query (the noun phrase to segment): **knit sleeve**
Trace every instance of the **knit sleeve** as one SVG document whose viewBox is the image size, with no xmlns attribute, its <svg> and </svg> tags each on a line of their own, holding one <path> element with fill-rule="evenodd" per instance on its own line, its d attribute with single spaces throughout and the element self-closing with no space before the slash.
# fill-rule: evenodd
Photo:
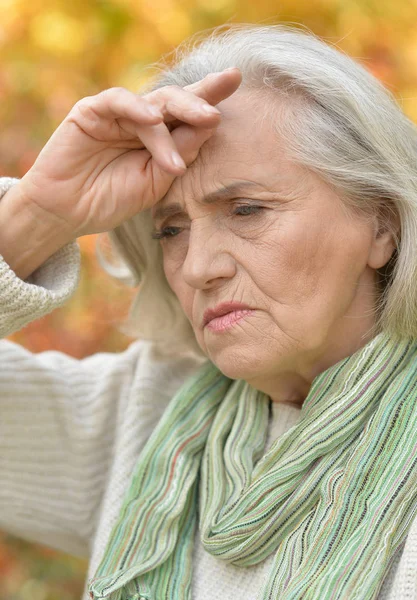
<svg viewBox="0 0 417 600">
<path fill-rule="evenodd" d="M 35 354 L 10 340 L 0 339 L 0 529 L 26 540 L 39 543 L 75 555 L 88 557 L 112 460 L 118 424 L 128 402 L 137 401 L 131 387 L 138 376 L 138 364 L 142 362 L 143 342 L 136 340 L 122 353 L 98 353 L 81 361 L 54 350 Z M 3 337 L 60 306 L 70 297 L 77 285 L 80 261 L 77 245 L 73 243 L 64 247 L 36 270 L 26 281 L 21 281 L 0 256 L 0 330 Z M 16 180 L 0 178 L 0 189 L 4 193 Z"/>
<path fill-rule="evenodd" d="M 74 293 L 79 282 L 80 270 L 80 252 L 77 242 L 73 241 L 62 248 L 46 261 L 24 281 L 19 278 L 0 254 L 0 338 L 3 338 L 20 329 L 30 322 L 51 312 L 58 307 L 62 306 Z M 9 178 L 0 178 L 0 200 L 12 185 L 17 183 L 19 179 Z"/>
</svg>

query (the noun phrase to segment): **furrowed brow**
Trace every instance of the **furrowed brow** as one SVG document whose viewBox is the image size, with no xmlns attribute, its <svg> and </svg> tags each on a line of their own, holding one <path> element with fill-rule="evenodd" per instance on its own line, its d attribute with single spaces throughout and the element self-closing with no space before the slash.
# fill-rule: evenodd
<svg viewBox="0 0 417 600">
<path fill-rule="evenodd" d="M 261 186 L 258 183 L 249 181 L 244 181 L 240 182 L 236 182 L 218 189 L 202 198 L 201 203 L 208 205 L 225 200 L 230 199 L 238 193 L 242 193 L 247 189 Z M 170 204 L 158 206 L 153 215 L 154 221 L 159 221 L 165 218 L 176 215 L 187 215 L 180 203 L 176 202 Z"/>
</svg>

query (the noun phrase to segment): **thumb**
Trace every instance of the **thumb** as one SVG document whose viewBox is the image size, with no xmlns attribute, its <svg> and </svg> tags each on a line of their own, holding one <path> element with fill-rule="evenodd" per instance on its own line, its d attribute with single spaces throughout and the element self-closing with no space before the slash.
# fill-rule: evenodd
<svg viewBox="0 0 417 600">
<path fill-rule="evenodd" d="M 171 132 L 171 135 L 177 147 L 178 151 L 183 159 L 187 167 L 196 159 L 202 146 L 213 134 L 216 130 L 216 126 L 215 128 L 206 129 L 187 124 L 183 124 Z"/>
<path fill-rule="evenodd" d="M 171 133 L 172 137 L 180 155 L 183 159 L 187 167 L 197 158 L 199 151 L 204 143 L 211 137 L 216 128 L 206 129 L 187 124 L 183 124 L 175 128 Z M 153 193 L 144 204 L 142 208 L 147 208 L 149 200 L 153 203 L 157 202 L 166 194 L 172 183 L 177 176 L 172 174 L 161 168 L 158 164 L 154 162 L 153 167 L 154 182 L 152 187 Z"/>
</svg>

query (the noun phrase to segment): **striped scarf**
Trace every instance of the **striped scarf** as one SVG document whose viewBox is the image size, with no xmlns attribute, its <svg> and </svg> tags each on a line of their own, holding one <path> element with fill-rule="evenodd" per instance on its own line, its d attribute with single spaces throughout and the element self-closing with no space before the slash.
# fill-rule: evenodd
<svg viewBox="0 0 417 600">
<path fill-rule="evenodd" d="M 118 518 L 95 576 L 88 583 L 92 600 L 190 600 L 194 535 L 197 521 L 205 551 L 237 566 L 251 567 L 273 554 L 272 567 L 258 598 L 288 600 L 368 600 L 376 598 L 395 552 L 401 547 L 417 511 L 417 341 L 407 340 L 395 343 L 381 332 L 359 350 L 316 376 L 302 407 L 299 422 L 273 443 L 269 451 L 264 454 L 271 399 L 242 380 L 229 379 L 207 360 L 174 396 L 141 453 Z"/>
</svg>

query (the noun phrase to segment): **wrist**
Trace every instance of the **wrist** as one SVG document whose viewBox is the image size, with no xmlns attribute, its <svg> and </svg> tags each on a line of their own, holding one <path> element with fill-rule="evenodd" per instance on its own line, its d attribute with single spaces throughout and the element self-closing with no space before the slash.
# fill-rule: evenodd
<svg viewBox="0 0 417 600">
<path fill-rule="evenodd" d="M 10 188 L 0 201 L 0 253 L 19 278 L 25 279 L 58 250 L 75 238 L 65 234 L 61 230 L 44 211 L 25 197 L 18 182 Z"/>
</svg>

